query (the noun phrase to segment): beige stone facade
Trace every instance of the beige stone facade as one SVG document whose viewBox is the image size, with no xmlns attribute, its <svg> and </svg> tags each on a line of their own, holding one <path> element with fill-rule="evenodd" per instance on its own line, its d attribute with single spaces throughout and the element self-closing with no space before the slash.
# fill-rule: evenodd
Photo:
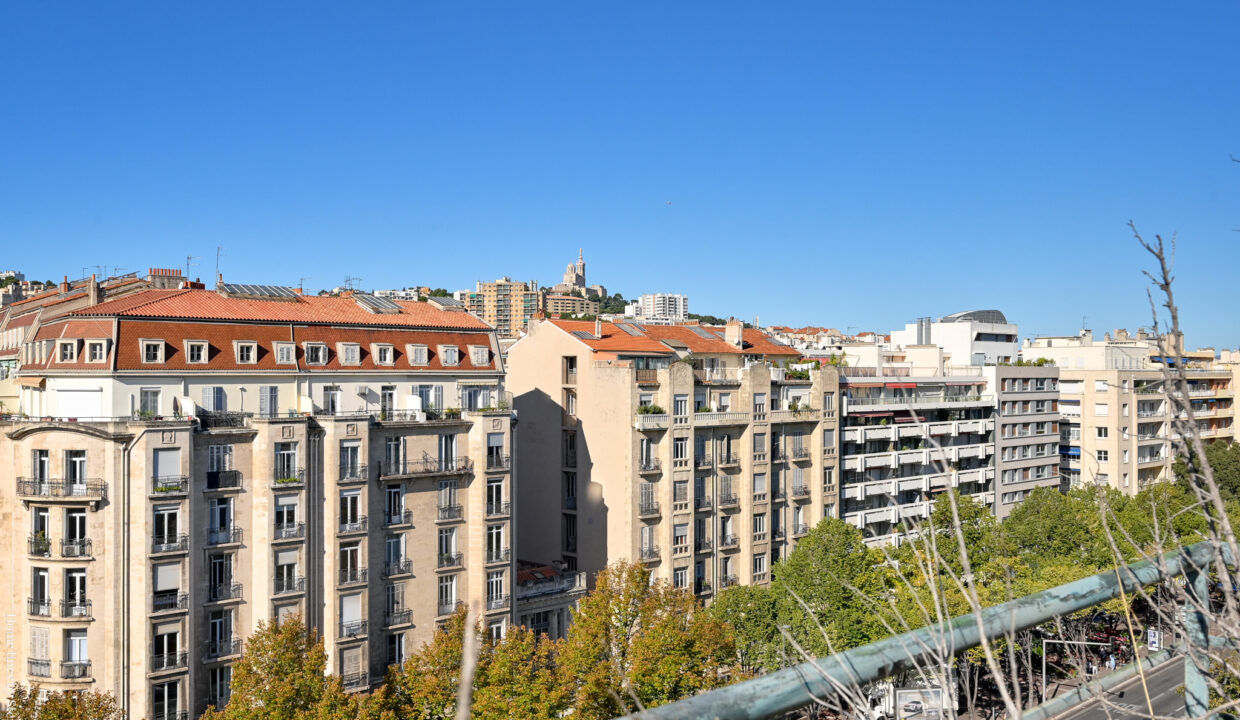
<svg viewBox="0 0 1240 720">
<path fill-rule="evenodd" d="M 534 282 L 528 283 L 513 281 L 508 276 L 492 282 L 477 282 L 475 291 L 461 294 L 470 312 L 493 326 L 501 337 L 517 337 L 525 330 L 531 317 L 540 309 L 540 295 L 538 284 Z"/>
<path fill-rule="evenodd" d="M 573 295 L 567 295 L 547 294 L 543 300 L 544 312 L 549 316 L 563 315 L 584 316 L 590 316 L 597 315 L 599 308 L 599 301 Z"/>
<path fill-rule="evenodd" d="M 769 583 L 771 564 L 795 546 L 796 540 L 836 507 L 837 376 L 833 369 L 788 370 L 781 366 L 798 357 L 795 352 L 735 323 L 725 329 L 679 326 L 647 326 L 550 320 L 537 324 L 509 352 L 509 382 L 520 418 L 517 469 L 523 485 L 518 510 L 522 518 L 545 518 L 546 531 L 519 535 L 521 555 L 562 558 L 567 567 L 592 573 L 619 559 L 642 560 L 656 577 L 693 590 L 706 599 L 729 584 Z"/>
</svg>

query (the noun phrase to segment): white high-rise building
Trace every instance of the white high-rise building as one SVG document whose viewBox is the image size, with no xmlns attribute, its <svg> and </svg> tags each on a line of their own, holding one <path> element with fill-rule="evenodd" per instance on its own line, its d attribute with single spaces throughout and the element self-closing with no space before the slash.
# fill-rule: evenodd
<svg viewBox="0 0 1240 720">
<path fill-rule="evenodd" d="M 642 295 L 636 304 L 637 317 L 645 321 L 660 321 L 676 323 L 683 322 L 688 319 L 688 297 L 682 294 L 660 293 L 648 293 Z"/>
</svg>

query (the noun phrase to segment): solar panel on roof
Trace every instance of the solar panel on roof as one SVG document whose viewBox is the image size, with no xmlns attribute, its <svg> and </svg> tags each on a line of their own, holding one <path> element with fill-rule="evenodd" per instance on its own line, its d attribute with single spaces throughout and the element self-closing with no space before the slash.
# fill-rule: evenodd
<svg viewBox="0 0 1240 720">
<path fill-rule="evenodd" d="M 442 307 L 465 307 L 465 304 L 461 301 L 455 298 L 449 297 L 437 297 L 433 299 L 435 303 Z"/>
<path fill-rule="evenodd" d="M 231 295 L 246 295 L 258 297 L 288 298 L 297 296 L 296 292 L 291 288 L 283 286 L 244 284 L 222 284 L 222 290 Z"/>
<path fill-rule="evenodd" d="M 689 330 L 700 337 L 710 340 L 717 339 L 712 334 L 708 332 L 704 329 L 699 326 L 688 326 Z"/>
<path fill-rule="evenodd" d="M 583 340 L 592 340 L 596 339 L 593 334 L 588 331 L 580 330 L 570 332 L 573 336 Z"/>
<path fill-rule="evenodd" d="M 401 309 L 399 305 L 387 298 L 366 294 L 360 294 L 353 296 L 359 305 L 373 313 L 388 314 L 399 313 Z"/>
<path fill-rule="evenodd" d="M 644 336 L 644 334 L 636 327 L 627 323 L 614 323 L 623 331 L 632 336 Z"/>
</svg>

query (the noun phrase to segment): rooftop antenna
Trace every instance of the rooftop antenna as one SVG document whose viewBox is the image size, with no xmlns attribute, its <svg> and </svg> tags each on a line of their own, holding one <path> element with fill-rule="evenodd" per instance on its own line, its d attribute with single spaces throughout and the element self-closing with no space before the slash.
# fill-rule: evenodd
<svg viewBox="0 0 1240 720">
<path fill-rule="evenodd" d="M 308 279 L 314 279 L 311 277 L 299 277 L 299 289 L 304 295 L 304 281 Z"/>
<path fill-rule="evenodd" d="M 219 279 L 220 273 L 220 258 L 222 254 L 222 246 L 217 246 L 216 256 L 215 271 L 215 277 Z"/>
<path fill-rule="evenodd" d="M 1087 325 L 1087 316 L 1083 315 L 1082 317 L 1081 328 L 1082 330 L 1086 329 Z"/>
<path fill-rule="evenodd" d="M 357 277 L 349 276 L 344 279 L 344 285 L 346 289 L 350 290 L 354 290 L 356 283 L 360 282 L 363 278 Z"/>
<path fill-rule="evenodd" d="M 199 259 L 198 256 L 191 256 L 187 255 L 186 261 L 186 272 L 185 274 L 186 278 L 190 277 L 190 266 L 193 261 Z"/>
</svg>

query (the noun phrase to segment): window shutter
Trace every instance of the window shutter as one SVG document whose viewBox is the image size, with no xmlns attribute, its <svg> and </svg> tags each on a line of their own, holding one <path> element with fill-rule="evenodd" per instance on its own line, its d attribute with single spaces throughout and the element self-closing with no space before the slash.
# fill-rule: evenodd
<svg viewBox="0 0 1240 720">
<path fill-rule="evenodd" d="M 436 410 L 441 411 L 444 409 L 443 402 L 443 385 L 434 385 L 434 406 Z"/>
<path fill-rule="evenodd" d="M 286 551 L 279 551 L 276 555 L 276 565 L 296 565 L 298 561 L 298 551 L 294 550 L 288 550 Z"/>
<path fill-rule="evenodd" d="M 214 388 L 215 394 L 215 409 L 222 412 L 227 411 L 226 395 L 222 386 L 218 386 Z"/>
<path fill-rule="evenodd" d="M 46 660 L 50 660 L 49 647 L 49 630 L 45 627 L 31 627 L 31 654 L 33 659 Z"/>
<path fill-rule="evenodd" d="M 180 568 L 179 564 L 174 563 L 155 566 L 154 586 L 155 591 L 171 591 L 178 590 L 180 586 Z"/>
<path fill-rule="evenodd" d="M 215 397 L 213 387 L 203 387 L 202 392 L 202 406 L 205 411 L 212 411 L 216 410 L 214 401 Z"/>
</svg>

